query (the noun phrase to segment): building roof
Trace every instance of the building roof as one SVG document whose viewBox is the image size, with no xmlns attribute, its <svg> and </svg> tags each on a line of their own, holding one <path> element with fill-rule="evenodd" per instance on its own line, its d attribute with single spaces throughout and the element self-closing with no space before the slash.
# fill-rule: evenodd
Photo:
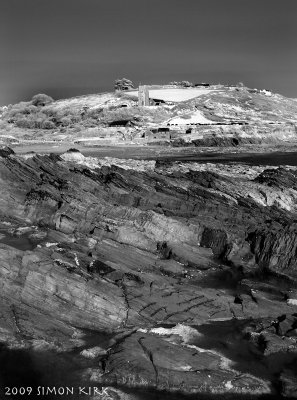
<svg viewBox="0 0 297 400">
<path fill-rule="evenodd" d="M 116 121 L 112 121 L 107 124 L 110 126 L 121 126 L 134 125 L 134 121 L 130 120 L 114 120 Z"/>
</svg>

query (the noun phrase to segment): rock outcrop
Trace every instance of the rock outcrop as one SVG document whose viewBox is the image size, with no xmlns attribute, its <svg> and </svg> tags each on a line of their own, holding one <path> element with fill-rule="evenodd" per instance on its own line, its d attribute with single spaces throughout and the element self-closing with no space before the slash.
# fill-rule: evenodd
<svg viewBox="0 0 297 400">
<path fill-rule="evenodd" d="M 294 169 L 201 164 L 163 163 L 128 161 L 87 159 L 80 155 L 19 157 L 7 151 L 0 156 L 0 234 L 7 239 L 0 246 L 0 286 L 0 340 L 8 346 L 34 350 L 37 340 L 64 353 L 79 346 L 81 364 L 98 384 L 192 393 L 241 395 L 247 394 L 293 395 L 297 390 L 293 382 L 296 372 L 291 366 L 297 359 L 296 329 L 297 325 L 296 266 L 296 221 L 297 175 Z M 20 235 L 37 244 L 35 248 L 15 249 L 7 238 Z M 85 331 L 106 333 L 110 338 L 103 350 L 99 339 L 90 346 Z M 254 365 L 249 373 L 246 359 Z M 281 358 L 277 366 L 273 356 Z M 256 368 L 256 359 L 262 360 Z"/>
</svg>

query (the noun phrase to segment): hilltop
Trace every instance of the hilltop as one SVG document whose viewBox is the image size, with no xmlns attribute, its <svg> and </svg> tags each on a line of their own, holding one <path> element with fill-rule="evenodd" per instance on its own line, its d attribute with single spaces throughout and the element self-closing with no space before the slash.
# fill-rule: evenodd
<svg viewBox="0 0 297 400">
<path fill-rule="evenodd" d="M 206 87 L 182 87 L 175 85 L 157 86 L 148 86 L 150 102 L 150 106 L 138 106 L 138 90 L 133 90 L 98 93 L 60 100 L 22 102 L 2 108 L 0 123 L 0 143 L 13 145 L 52 142 L 60 145 L 64 143 L 83 145 L 140 145 L 153 144 L 179 146 L 238 146 L 248 144 L 291 142 L 296 140 L 297 113 L 297 101 L 266 90 L 249 89 L 243 86 L 210 85 Z"/>
</svg>

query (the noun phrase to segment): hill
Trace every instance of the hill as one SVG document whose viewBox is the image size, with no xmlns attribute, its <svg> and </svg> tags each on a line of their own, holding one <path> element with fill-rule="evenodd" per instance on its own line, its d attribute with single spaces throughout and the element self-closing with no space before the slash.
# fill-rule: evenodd
<svg viewBox="0 0 297 400">
<path fill-rule="evenodd" d="M 157 398 L 183 399 L 198 398 L 247 398 L 288 399 L 297 397 L 297 269 L 297 165 L 284 166 L 285 157 L 272 153 L 259 162 L 260 144 L 270 143 L 268 150 L 286 142 L 289 150 L 296 139 L 296 101 L 268 92 L 239 87 L 212 86 L 199 92 L 175 86 L 170 93 L 170 87 L 154 87 L 150 106 L 140 107 L 133 92 L 102 93 L 56 101 L 45 95 L 37 95 L 29 102 L 24 102 L 2 109 L 2 142 L 12 142 L 13 149 L 0 146 L 0 278 L 1 282 L 0 365 L 14 366 L 10 375 L 31 373 L 49 389 L 63 380 L 63 387 L 102 387 L 118 391 L 110 399 Z M 247 143 L 253 151 L 252 162 L 236 153 L 248 151 Z M 213 148 L 213 155 L 205 151 L 207 146 Z M 85 155 L 86 145 L 94 154 Z M 296 152 L 288 155 L 296 159 Z"/>
<path fill-rule="evenodd" d="M 164 144 L 176 146 L 227 146 L 296 141 L 297 109 L 296 101 L 266 90 L 250 89 L 246 87 L 216 85 L 200 88 L 195 87 L 183 88 L 176 86 L 155 86 L 149 88 L 150 106 L 139 107 L 136 90 L 93 94 L 55 101 L 39 102 L 30 101 L 4 107 L 0 115 L 0 143 L 12 145 L 41 142 L 54 142 L 58 143 L 103 145 L 126 144 Z"/>
</svg>

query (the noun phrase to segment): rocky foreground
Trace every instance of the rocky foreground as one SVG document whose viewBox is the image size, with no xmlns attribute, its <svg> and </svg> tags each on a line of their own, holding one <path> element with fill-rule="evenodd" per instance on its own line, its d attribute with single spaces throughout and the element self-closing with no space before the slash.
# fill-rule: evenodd
<svg viewBox="0 0 297 400">
<path fill-rule="evenodd" d="M 55 354 L 65 358 L 59 372 L 68 368 L 71 359 L 76 360 L 74 378 L 91 386 L 118 388 L 110 391 L 112 398 L 125 398 L 124 392 L 139 388 L 129 398 L 142 399 L 144 389 L 155 390 L 154 394 L 172 392 L 215 398 L 223 394 L 237 399 L 246 396 L 297 397 L 297 169 L 293 167 L 250 167 L 243 165 L 185 163 L 86 158 L 75 151 L 63 155 L 17 156 L 7 147 L 0 152 L 0 286 L 0 339 L 6 352 L 30 352 L 32 360 L 40 360 L 42 353 L 48 355 L 48 363 Z M 2 387 L 12 378 L 0 374 Z"/>
</svg>

